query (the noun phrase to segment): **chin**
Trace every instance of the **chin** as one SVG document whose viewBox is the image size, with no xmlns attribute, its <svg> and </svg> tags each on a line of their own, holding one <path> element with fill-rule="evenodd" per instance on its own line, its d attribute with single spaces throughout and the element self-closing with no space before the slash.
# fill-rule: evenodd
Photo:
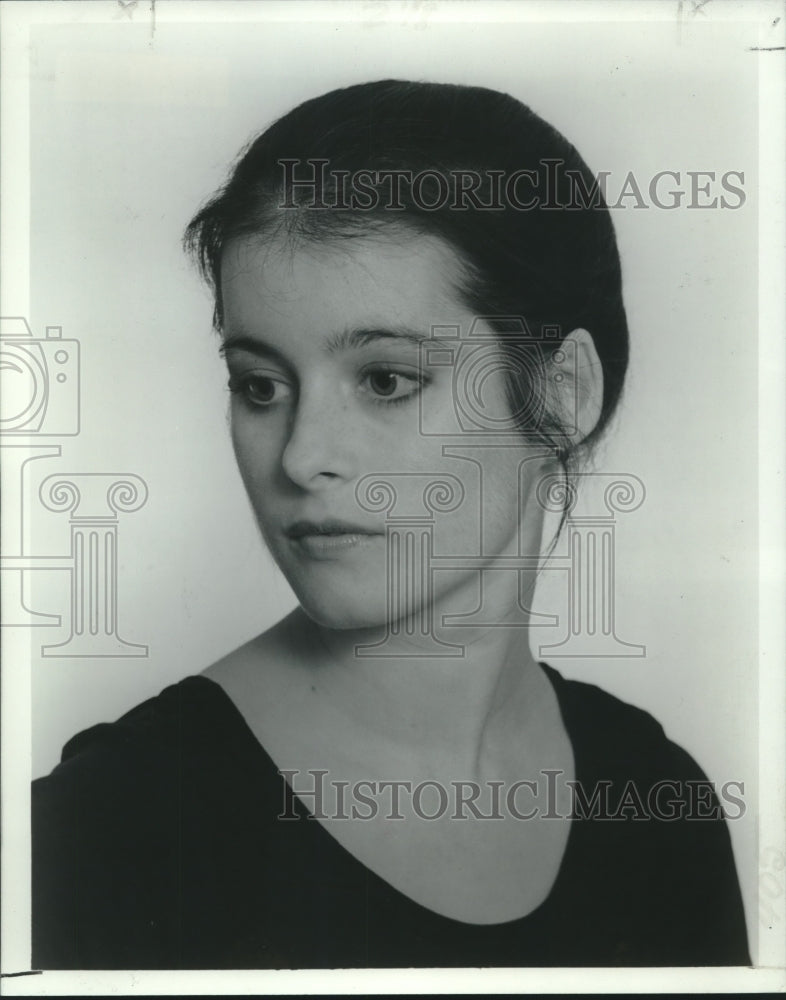
<svg viewBox="0 0 786 1000">
<path fill-rule="evenodd" d="M 316 595 L 299 593 L 297 595 L 301 607 L 311 620 L 323 627 L 335 630 L 379 629 L 386 627 L 386 603 L 384 599 L 380 601 L 371 601 L 366 594 L 360 599 L 347 594 Z"/>
</svg>

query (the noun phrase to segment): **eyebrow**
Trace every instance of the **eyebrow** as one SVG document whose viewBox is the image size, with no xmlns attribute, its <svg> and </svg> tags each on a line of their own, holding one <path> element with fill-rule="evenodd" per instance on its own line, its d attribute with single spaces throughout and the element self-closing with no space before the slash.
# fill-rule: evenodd
<svg viewBox="0 0 786 1000">
<path fill-rule="evenodd" d="M 403 326 L 396 327 L 347 329 L 331 336 L 327 341 L 326 350 L 331 354 L 346 350 L 357 349 L 382 340 L 402 341 L 417 345 L 432 338 L 431 332 L 427 333 Z M 282 353 L 264 341 L 241 332 L 226 336 L 219 348 L 219 353 L 223 356 L 232 351 L 242 351 L 264 357 L 273 357 L 284 360 Z"/>
<path fill-rule="evenodd" d="M 273 357 L 284 361 L 283 355 L 276 349 L 262 340 L 244 334 L 240 333 L 225 336 L 218 349 L 221 356 L 225 358 L 228 353 L 235 351 L 241 351 L 263 357 Z"/>
<path fill-rule="evenodd" d="M 392 340 L 403 341 L 417 345 L 426 340 L 431 339 L 429 334 L 407 327 L 400 326 L 389 328 L 362 328 L 342 331 L 328 339 L 327 349 L 331 354 L 343 350 L 360 348 L 381 340 Z"/>
</svg>

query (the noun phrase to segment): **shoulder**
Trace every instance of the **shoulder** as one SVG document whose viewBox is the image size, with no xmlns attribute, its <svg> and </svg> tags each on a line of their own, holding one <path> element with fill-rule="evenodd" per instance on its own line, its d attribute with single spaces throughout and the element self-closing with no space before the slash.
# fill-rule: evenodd
<svg viewBox="0 0 786 1000">
<path fill-rule="evenodd" d="M 576 781 L 573 788 L 573 818 L 581 821 L 583 849 L 575 859 L 575 881 L 590 885 L 589 898 L 613 895 L 620 924 L 620 940 L 627 941 L 625 926 L 635 912 L 641 924 L 638 946 L 620 950 L 620 964 L 664 964 L 664 955 L 670 955 L 668 964 L 749 964 L 745 918 L 728 827 L 716 788 L 690 754 L 668 738 L 661 724 L 650 713 L 623 701 L 593 684 L 565 679 L 551 667 L 546 670 L 554 685 L 576 758 Z"/>
<path fill-rule="evenodd" d="M 664 737 L 663 728 L 650 713 L 618 698 L 595 684 L 566 678 L 553 667 L 547 664 L 542 664 L 557 693 L 563 715 L 575 723 L 585 719 L 592 722 L 593 728 L 600 728 L 594 724 L 611 721 L 629 733 L 645 739 L 659 739 Z"/>
<path fill-rule="evenodd" d="M 613 695 L 592 683 L 566 679 L 554 668 L 544 664 L 545 669 L 556 691 L 565 726 L 572 740 L 578 763 L 609 771 L 612 778 L 631 777 L 669 778 L 676 780 L 706 780 L 706 775 L 690 754 L 668 737 L 662 725 L 652 714 Z"/>
<path fill-rule="evenodd" d="M 220 687 L 197 675 L 173 685 L 130 710 L 115 722 L 98 724 L 74 736 L 64 747 L 61 763 L 48 775 L 33 782 L 31 797 L 33 937 L 34 961 L 42 968 L 161 968 L 181 946 L 183 912 L 199 912 L 199 892 L 209 893 L 225 825 L 243 824 L 254 800 L 249 790 L 258 790 L 270 812 L 280 801 L 253 738 Z"/>
<path fill-rule="evenodd" d="M 256 760 L 257 746 L 241 717 L 220 686 L 203 677 L 190 676 L 137 705 L 113 722 L 99 723 L 75 735 L 64 746 L 59 764 L 46 776 L 36 779 L 32 784 L 33 835 L 39 844 L 71 827 L 87 839 L 101 837 L 108 827 L 123 838 L 153 831 L 188 799 L 208 801 L 227 785 L 230 776 L 236 781 Z"/>
<path fill-rule="evenodd" d="M 48 777 L 64 778 L 79 769 L 100 770 L 99 761 L 105 761 L 107 766 L 124 759 L 160 757 L 182 750 L 185 743 L 192 741 L 202 744 L 217 741 L 227 726 L 228 716 L 222 693 L 217 685 L 200 676 L 189 676 L 130 709 L 115 721 L 96 724 L 78 733 L 64 744 L 60 763 Z M 48 779 L 39 779 L 37 784 Z"/>
</svg>

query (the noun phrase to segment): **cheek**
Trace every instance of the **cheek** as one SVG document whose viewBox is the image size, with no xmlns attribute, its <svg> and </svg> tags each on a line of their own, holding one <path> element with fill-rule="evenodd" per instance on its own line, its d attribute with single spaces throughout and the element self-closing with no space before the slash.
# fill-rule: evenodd
<svg viewBox="0 0 786 1000">
<path fill-rule="evenodd" d="M 268 492 L 267 488 L 275 475 L 279 452 L 278 438 L 272 420 L 269 426 L 261 428 L 255 422 L 241 414 L 232 413 L 230 418 L 231 422 L 231 438 L 236 461 L 243 481 L 255 509 L 260 510 L 260 503 Z"/>
<path fill-rule="evenodd" d="M 497 485 L 495 489 L 490 488 L 484 501 L 486 511 L 485 524 L 488 534 L 493 533 L 496 542 L 510 538 L 520 527 L 522 503 L 520 504 L 516 485 L 506 480 L 504 485 Z"/>
<path fill-rule="evenodd" d="M 537 516 L 525 516 L 532 479 L 537 476 L 538 461 L 528 462 L 529 454 L 513 448 L 500 449 L 496 454 L 491 447 L 484 456 L 483 448 L 472 449 L 473 456 L 482 466 L 468 471 L 465 465 L 463 474 L 456 469 L 452 470 L 462 479 L 465 492 L 464 502 L 458 510 L 449 517 L 450 533 L 442 542 L 446 551 L 451 544 L 459 543 L 458 551 L 478 550 L 488 554 L 502 551 L 517 535 L 530 553 L 538 549 L 540 526 Z M 522 461 L 525 465 L 520 473 L 519 466 Z"/>
</svg>

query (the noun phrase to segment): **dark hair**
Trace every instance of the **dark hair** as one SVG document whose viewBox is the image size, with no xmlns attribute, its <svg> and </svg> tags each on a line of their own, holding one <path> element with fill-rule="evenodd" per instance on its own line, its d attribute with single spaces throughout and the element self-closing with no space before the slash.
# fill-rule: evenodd
<svg viewBox="0 0 786 1000">
<path fill-rule="evenodd" d="M 393 224 L 443 238 L 464 264 L 465 282 L 460 294 L 476 316 L 499 318 L 487 321 L 500 334 L 510 334 L 510 317 L 523 317 L 529 339 L 547 328 L 557 343 L 575 328 L 586 328 L 592 336 L 603 368 L 604 392 L 599 422 L 582 444 L 583 450 L 601 434 L 618 404 L 628 360 L 628 332 L 622 296 L 620 262 L 611 218 L 595 179 L 575 148 L 556 130 L 519 101 L 506 94 L 481 87 L 386 80 L 342 88 L 306 101 L 275 122 L 243 151 L 226 184 L 189 223 L 183 243 L 196 258 L 215 295 L 214 325 L 220 330 L 223 319 L 220 273 L 222 255 L 230 239 L 253 234 L 301 236 L 317 242 L 350 237 Z M 566 473 L 574 454 L 562 419 L 542 405 L 538 435 L 554 449 Z M 546 396 L 546 361 L 526 386 L 517 375 L 508 376 L 508 391 L 514 414 L 522 412 L 521 399 Z M 379 198 L 381 172 L 402 171 L 420 184 L 400 184 L 395 200 Z M 309 204 L 295 203 L 285 184 L 286 170 L 291 178 L 316 177 Z M 341 184 L 365 171 L 366 200 L 349 203 Z M 522 337 L 499 336 L 503 349 L 516 353 Z M 479 178 L 468 198 L 459 174 Z M 453 178 L 452 197 L 442 198 L 443 178 Z M 520 201 L 518 181 L 528 182 L 528 203 Z M 508 203 L 499 200 L 503 180 Z"/>
</svg>

